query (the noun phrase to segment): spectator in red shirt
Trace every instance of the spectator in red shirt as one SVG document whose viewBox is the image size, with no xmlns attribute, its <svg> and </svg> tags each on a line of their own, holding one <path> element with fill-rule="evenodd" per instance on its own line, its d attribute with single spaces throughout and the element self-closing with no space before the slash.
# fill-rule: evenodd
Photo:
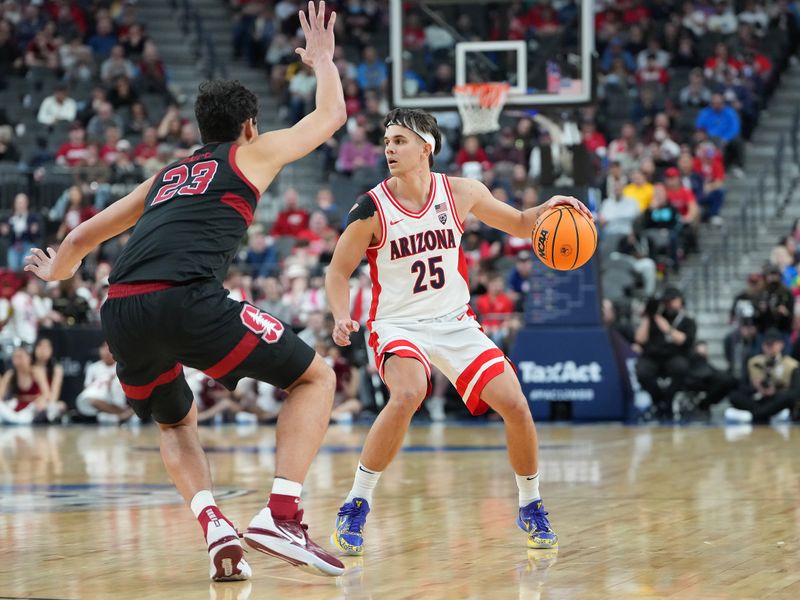
<svg viewBox="0 0 800 600">
<path fill-rule="evenodd" d="M 291 187 L 286 190 L 284 197 L 284 210 L 280 211 L 273 226 L 272 235 L 277 236 L 295 236 L 302 231 L 308 228 L 309 220 L 309 216 L 308 212 L 298 206 L 299 197 L 295 188 Z"/>
<path fill-rule="evenodd" d="M 694 163 L 694 172 L 698 173 L 703 179 L 702 193 L 697 199 L 712 223 L 718 225 L 723 223 L 719 213 L 724 202 L 724 187 L 725 171 L 722 158 L 712 143 L 704 142 L 698 146 Z"/>
<path fill-rule="evenodd" d="M 148 160 L 157 157 L 158 141 L 157 130 L 153 127 L 147 127 L 143 133 L 142 141 L 138 144 L 136 146 L 134 150 L 134 162 L 140 166 L 144 164 Z"/>
<path fill-rule="evenodd" d="M 704 73 L 707 80 L 715 80 L 720 82 L 724 81 L 724 75 L 727 70 L 733 70 L 735 74 L 739 73 L 742 67 L 741 62 L 730 56 L 729 51 L 725 43 L 721 42 L 716 45 L 714 55 L 706 60 L 704 67 Z"/>
<path fill-rule="evenodd" d="M 597 131 L 595 123 L 591 120 L 587 120 L 582 123 L 581 130 L 582 140 L 585 147 L 593 154 L 595 154 L 601 158 L 605 156 L 607 152 L 607 141 L 603 134 Z"/>
<path fill-rule="evenodd" d="M 86 157 L 87 153 L 86 132 L 82 127 L 77 126 L 70 129 L 68 141 L 62 144 L 59 148 L 56 154 L 56 160 L 57 164 L 72 167 L 79 165 Z"/>
<path fill-rule="evenodd" d="M 682 185 L 679 170 L 675 167 L 669 167 L 665 172 L 665 187 L 668 201 L 678 212 L 684 224 L 693 226 L 699 223 L 700 212 L 693 192 Z"/>
<path fill-rule="evenodd" d="M 105 142 L 101 147 L 99 152 L 101 160 L 110 165 L 115 162 L 119 152 L 117 146 L 121 138 L 121 132 L 119 128 L 115 127 L 108 127 L 105 132 Z"/>
<path fill-rule="evenodd" d="M 410 13 L 407 18 L 406 25 L 403 31 L 403 47 L 411 51 L 423 51 L 426 40 L 425 31 L 421 24 L 420 18 L 417 13 Z"/>
<path fill-rule="evenodd" d="M 336 232 L 330 228 L 326 215 L 321 211 L 315 211 L 310 216 L 308 222 L 308 227 L 299 232 L 294 236 L 299 240 L 307 240 L 309 244 L 308 248 L 308 252 L 315 256 L 319 256 L 324 247 L 324 240 L 331 234 L 336 236 Z"/>
<path fill-rule="evenodd" d="M 483 170 L 487 170 L 492 168 L 492 163 L 490 162 L 487 154 L 481 146 L 477 136 L 466 136 L 463 141 L 463 145 L 456 155 L 456 162 L 459 167 L 463 168 L 464 164 L 470 162 L 476 162 L 480 163 Z"/>
<path fill-rule="evenodd" d="M 476 307 L 482 327 L 487 335 L 498 345 L 502 345 L 503 340 L 508 332 L 509 318 L 514 312 L 514 301 L 504 292 L 504 281 L 501 275 L 495 274 L 490 277 L 487 286 L 487 292 L 479 296 L 476 301 Z"/>
<path fill-rule="evenodd" d="M 643 68 L 639 69 L 636 74 L 637 85 L 656 85 L 661 91 L 669 84 L 669 76 L 667 70 L 659 65 L 658 56 L 654 51 L 647 54 L 646 62 Z"/>
<path fill-rule="evenodd" d="M 541 0 L 528 12 L 528 22 L 538 35 L 554 34 L 560 32 L 561 26 L 558 16 L 558 14 L 552 6 L 551 0 Z"/>
</svg>

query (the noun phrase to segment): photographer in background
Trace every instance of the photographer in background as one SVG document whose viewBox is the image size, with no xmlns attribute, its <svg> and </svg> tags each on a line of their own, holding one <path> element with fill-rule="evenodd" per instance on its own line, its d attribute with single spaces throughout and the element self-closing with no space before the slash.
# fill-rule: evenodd
<svg viewBox="0 0 800 600">
<path fill-rule="evenodd" d="M 696 322 L 685 313 L 683 295 L 677 287 L 668 287 L 660 300 L 655 298 L 649 300 L 642 315 L 642 319 L 635 333 L 635 340 L 643 349 L 636 366 L 637 377 L 641 387 L 649 393 L 652 398 L 656 419 L 672 418 L 672 400 L 677 391 L 684 388 L 690 366 L 689 357 L 696 333 Z M 658 384 L 658 378 L 670 378 L 670 384 L 663 390 Z"/>
<path fill-rule="evenodd" d="M 765 332 L 762 344 L 762 353 L 751 358 L 747 364 L 747 378 L 742 387 L 730 395 L 731 408 L 727 409 L 725 413 L 726 420 L 760 423 L 768 423 L 770 418 L 785 411 L 787 417 L 793 410 L 795 419 L 798 415 L 797 409 L 800 396 L 800 363 L 791 357 L 783 355 L 784 345 L 784 334 L 774 327 Z"/>
</svg>

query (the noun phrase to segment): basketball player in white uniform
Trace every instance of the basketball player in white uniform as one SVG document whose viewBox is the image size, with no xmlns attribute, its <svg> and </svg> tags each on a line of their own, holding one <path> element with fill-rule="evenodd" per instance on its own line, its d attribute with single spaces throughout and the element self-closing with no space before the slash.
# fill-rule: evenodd
<svg viewBox="0 0 800 600">
<path fill-rule="evenodd" d="M 460 246 L 463 220 L 470 211 L 483 222 L 519 238 L 529 237 L 541 212 L 556 205 L 570 205 L 592 218 L 590 212 L 574 197 L 556 196 L 540 207 L 519 211 L 495 199 L 482 182 L 430 172 L 434 156 L 441 148 L 441 135 L 435 119 L 421 110 L 395 109 L 385 118 L 385 153 L 391 177 L 360 198 L 351 211 L 348 225 L 337 245 L 326 279 L 328 299 L 335 321 L 333 339 L 340 347 L 350 344 L 349 335 L 360 327 L 349 314 L 349 279 L 366 252 L 373 286 L 369 322 L 369 344 L 375 353 L 378 369 L 391 397 L 367 435 L 352 488 L 340 510 L 332 542 L 345 554 L 363 554 L 363 530 L 377 480 L 400 448 L 413 415 L 430 390 L 431 365 L 435 366 L 453 383 L 471 413 L 477 416 L 492 407 L 505 421 L 508 453 L 519 487 L 518 525 L 528 534 L 527 545 L 532 548 L 556 548 L 557 537 L 550 527 L 538 490 L 538 452 L 536 431 L 529 408 L 514 371 L 501 350 L 483 333 L 468 304 L 470 300 L 466 266 Z"/>
</svg>

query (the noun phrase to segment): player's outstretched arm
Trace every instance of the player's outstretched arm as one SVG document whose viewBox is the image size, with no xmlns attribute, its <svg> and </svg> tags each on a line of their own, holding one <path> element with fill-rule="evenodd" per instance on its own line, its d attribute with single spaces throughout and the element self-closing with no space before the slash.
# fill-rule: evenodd
<svg viewBox="0 0 800 600">
<path fill-rule="evenodd" d="M 536 207 L 520 211 L 494 198 L 488 188 L 482 183 L 476 180 L 454 177 L 450 180 L 459 213 L 462 217 L 471 212 L 483 223 L 519 238 L 526 238 L 531 236 L 535 224 L 540 215 L 549 208 L 560 205 L 569 205 L 579 210 L 589 218 L 593 219 L 592 214 L 586 206 L 574 197 L 557 195 L 552 197 L 546 202 Z"/>
<path fill-rule="evenodd" d="M 367 249 L 380 233 L 380 223 L 373 200 L 368 196 L 362 196 L 350 211 L 347 227 L 337 243 L 330 265 L 326 274 L 326 295 L 335 323 L 333 334 L 334 341 L 337 345 L 344 346 L 350 345 L 349 334 L 359 330 L 359 323 L 350 318 L 350 294 L 349 279 L 361 261 Z"/>
<path fill-rule="evenodd" d="M 325 2 L 321 1 L 318 8 L 309 0 L 308 7 L 308 19 L 303 11 L 299 12 L 300 22 L 306 38 L 306 47 L 296 49 L 304 64 L 312 68 L 317 81 L 316 94 L 316 109 L 290 128 L 264 133 L 253 145 L 253 150 L 263 156 L 264 160 L 270 163 L 277 169 L 306 155 L 330 138 L 346 121 L 346 111 L 340 75 L 333 61 L 334 45 L 334 28 L 337 13 L 333 12 L 325 26 Z"/>
<path fill-rule="evenodd" d="M 47 281 L 56 281 L 70 278 L 77 270 L 85 256 L 99 244 L 118 235 L 134 226 L 143 213 L 146 197 L 155 177 L 150 177 L 129 194 L 78 226 L 65 237 L 57 252 L 50 248 L 44 251 L 35 247 L 26 258 L 27 263 L 24 269 Z"/>
</svg>

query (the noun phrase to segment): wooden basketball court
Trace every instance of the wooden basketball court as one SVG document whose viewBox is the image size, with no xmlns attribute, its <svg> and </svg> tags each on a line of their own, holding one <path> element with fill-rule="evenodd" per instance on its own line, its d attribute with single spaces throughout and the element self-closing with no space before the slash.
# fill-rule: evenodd
<svg viewBox="0 0 800 600">
<path fill-rule="evenodd" d="M 796 428 L 632 428 L 615 425 L 540 427 L 544 500 L 561 543 L 558 553 L 526 550 L 524 534 L 515 528 L 516 486 L 505 457 L 503 428 L 496 426 L 414 426 L 404 451 L 381 479 L 366 531 L 367 554 L 363 559 L 345 558 L 350 570 L 337 580 L 311 576 L 259 553 L 247 553 L 255 575 L 249 583 L 209 584 L 208 563 L 200 529 L 169 483 L 160 461 L 155 428 L 0 428 L 0 598 L 83 599 L 209 598 L 214 599 L 383 599 L 694 598 L 800 598 L 800 431 Z M 264 502 L 273 467 L 274 428 L 233 426 L 201 430 L 217 483 L 219 503 L 236 524 L 243 527 Z M 304 504 L 312 538 L 327 545 L 336 510 L 349 488 L 365 428 L 332 427 L 305 485 Z"/>
</svg>

